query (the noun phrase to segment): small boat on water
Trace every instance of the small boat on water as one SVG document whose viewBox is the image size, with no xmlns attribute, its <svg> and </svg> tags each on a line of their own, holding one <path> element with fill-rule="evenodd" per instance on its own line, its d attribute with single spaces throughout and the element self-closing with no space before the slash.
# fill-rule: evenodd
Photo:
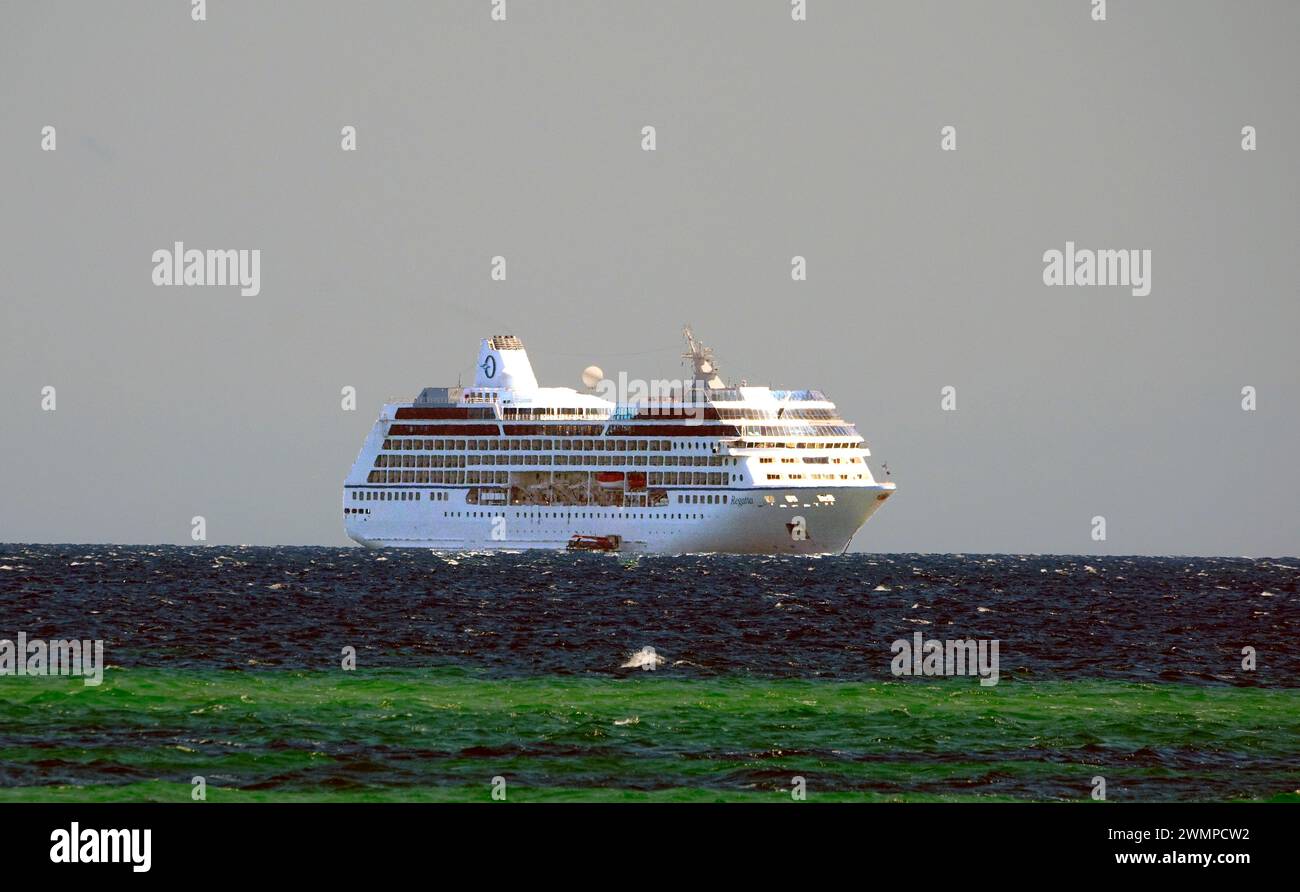
<svg viewBox="0 0 1300 892">
<path fill-rule="evenodd" d="M 607 535 L 603 536 L 575 534 L 570 539 L 567 545 L 567 550 L 605 552 L 617 552 L 621 546 L 622 538 L 617 535 Z"/>
</svg>

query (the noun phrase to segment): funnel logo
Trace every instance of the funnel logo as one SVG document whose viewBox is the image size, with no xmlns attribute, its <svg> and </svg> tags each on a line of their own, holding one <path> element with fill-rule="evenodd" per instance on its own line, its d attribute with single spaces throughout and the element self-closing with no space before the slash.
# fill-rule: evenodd
<svg viewBox="0 0 1300 892">
<path fill-rule="evenodd" d="M 484 359 L 481 367 L 486 377 L 490 379 L 494 377 L 496 369 L 496 362 L 494 356 L 490 355 Z"/>
</svg>

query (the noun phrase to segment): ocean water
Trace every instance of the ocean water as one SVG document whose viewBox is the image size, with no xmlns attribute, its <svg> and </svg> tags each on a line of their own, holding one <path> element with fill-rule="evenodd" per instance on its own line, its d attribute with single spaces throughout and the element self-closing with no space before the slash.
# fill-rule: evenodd
<svg viewBox="0 0 1300 892">
<path fill-rule="evenodd" d="M 789 800 L 794 777 L 805 778 L 809 800 L 1089 799 L 1093 776 L 1106 777 L 1108 800 L 1300 799 L 1300 618 L 1296 590 L 1300 560 L 1035 556 L 641 557 L 536 553 L 443 555 L 407 550 L 0 545 L 0 637 L 103 639 L 107 668 L 97 688 L 78 679 L 0 676 L 0 800 L 189 799 L 193 776 L 206 778 L 209 800 L 489 800 L 493 777 L 504 777 L 509 800 Z M 1000 683 L 982 687 L 975 678 L 896 677 L 891 671 L 894 640 L 997 639 Z M 661 658 L 653 672 L 625 665 L 646 646 Z M 1243 648 L 1254 648 L 1255 669 L 1242 669 Z M 355 649 L 356 669 L 343 671 L 344 649 Z"/>
</svg>

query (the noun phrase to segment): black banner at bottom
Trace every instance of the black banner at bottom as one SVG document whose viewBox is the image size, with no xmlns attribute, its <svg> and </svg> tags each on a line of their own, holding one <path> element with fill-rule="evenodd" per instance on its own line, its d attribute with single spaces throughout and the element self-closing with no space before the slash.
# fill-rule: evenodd
<svg viewBox="0 0 1300 892">
<path fill-rule="evenodd" d="M 619 805 L 498 803 L 467 805 L 377 804 L 0 804 L 5 867 L 124 879 L 154 877 L 216 880 L 283 876 L 337 880 L 408 866 L 429 868 L 431 862 L 509 872 L 565 866 L 591 876 L 659 876 L 680 870 L 694 876 L 765 872 L 780 864 L 874 876 L 932 871 L 954 881 L 953 872 L 967 868 L 1030 877 L 1099 868 L 1182 877 L 1193 870 L 1225 879 L 1252 867 L 1278 868 L 1295 863 L 1294 820 L 1299 812 L 1284 804 L 903 804 Z"/>
</svg>

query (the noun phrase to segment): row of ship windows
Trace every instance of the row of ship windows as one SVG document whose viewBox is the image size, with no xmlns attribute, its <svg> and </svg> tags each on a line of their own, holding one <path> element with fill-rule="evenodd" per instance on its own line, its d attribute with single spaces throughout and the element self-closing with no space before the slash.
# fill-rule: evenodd
<svg viewBox="0 0 1300 892">
<path fill-rule="evenodd" d="M 419 491 L 369 491 L 354 490 L 350 493 L 352 501 L 421 501 L 423 494 Z M 728 494 L 677 494 L 676 501 L 680 504 L 727 504 L 730 499 Z M 514 516 L 560 517 L 564 513 L 542 512 L 515 512 Z M 448 492 L 429 491 L 428 501 L 448 501 Z M 824 494 L 817 497 L 817 505 L 832 505 L 836 502 L 833 494 Z M 345 508 L 345 514 L 370 514 L 370 508 Z M 764 495 L 762 499 L 765 506 L 774 506 L 778 503 L 775 495 Z M 464 516 L 485 516 L 504 515 L 504 512 L 469 512 Z M 575 512 L 562 516 L 588 518 L 588 512 Z M 797 503 L 798 497 L 787 494 L 784 501 L 790 505 Z M 459 512 L 450 513 L 444 512 L 444 516 L 462 516 Z"/>
<path fill-rule="evenodd" d="M 830 443 L 822 442 L 788 441 L 751 441 L 741 439 L 732 444 L 732 449 L 761 450 L 799 449 L 813 450 L 847 448 L 854 449 L 864 448 L 865 444 L 859 441 Z"/>
<path fill-rule="evenodd" d="M 701 442 L 696 442 L 694 446 L 684 445 L 678 446 L 667 440 L 643 440 L 603 438 L 581 439 L 492 438 L 476 439 L 417 439 L 397 437 L 385 438 L 383 449 L 397 451 L 407 450 L 444 451 L 488 450 L 497 451 L 535 451 L 557 449 L 568 451 L 670 451 L 675 448 L 705 448 Z"/>
<path fill-rule="evenodd" d="M 357 501 L 390 500 L 395 501 L 422 501 L 422 495 L 421 491 L 386 491 L 352 490 L 350 500 Z M 448 492 L 430 491 L 428 495 L 429 501 L 447 501 Z"/>
<path fill-rule="evenodd" d="M 842 459 L 838 457 L 832 458 L 825 456 L 797 456 L 780 458 L 780 463 L 785 464 L 838 464 L 842 463 L 859 464 L 863 463 L 862 457 L 846 457 Z M 773 457 L 759 457 L 759 464 L 770 464 L 776 461 Z"/>
<path fill-rule="evenodd" d="M 743 436 L 770 436 L 779 437 L 802 436 L 851 436 L 856 435 L 857 431 L 853 425 L 820 425 L 790 424 L 788 425 L 746 425 L 741 428 Z"/>
<path fill-rule="evenodd" d="M 362 490 L 353 490 L 352 495 L 352 502 L 417 502 L 421 501 L 421 493 L 404 490 L 393 492 Z M 727 505 L 728 494 L 712 495 L 680 495 L 676 496 L 678 505 Z M 429 493 L 429 502 L 447 502 L 447 493 Z M 343 514 L 369 514 L 369 508 L 343 508 Z M 519 512 L 515 512 L 515 517 L 519 516 Z M 767 497 L 770 502 L 772 497 Z"/>
<path fill-rule="evenodd" d="M 556 417 L 606 417 L 610 414 L 609 410 L 597 407 L 581 408 L 565 408 L 543 407 L 525 408 L 503 407 L 501 411 L 502 418 L 509 420 L 522 420 L 542 419 Z"/>
<path fill-rule="evenodd" d="M 353 490 L 350 495 L 352 501 L 392 500 L 397 501 L 422 501 L 421 491 L 383 491 Z M 729 500 L 728 494 L 677 494 L 676 499 L 679 504 L 727 504 Z M 446 501 L 449 493 L 431 490 L 428 494 L 429 501 Z M 347 513 L 369 513 L 368 509 L 345 509 Z"/>
<path fill-rule="evenodd" d="M 642 519 L 663 520 L 702 519 L 705 515 L 696 513 L 675 513 L 615 512 L 600 514 L 590 512 L 515 512 L 511 514 L 505 511 L 444 511 L 443 517 L 487 518 L 497 516 L 513 516 L 517 518 L 552 519 L 584 519 L 621 520 Z"/>
<path fill-rule="evenodd" d="M 625 452 L 664 452 L 679 449 L 703 450 L 717 445 L 704 441 L 641 440 L 613 438 L 570 439 L 530 438 L 426 439 L 391 437 L 384 439 L 382 449 L 386 451 L 536 451 L 595 452 L 602 451 Z M 836 443 L 776 443 L 773 448 L 800 445 L 804 448 L 825 449 L 856 448 L 858 444 L 854 442 Z"/>
<path fill-rule="evenodd" d="M 577 466 L 610 466 L 614 465 L 708 467 L 736 466 L 737 459 L 727 457 L 711 456 L 608 455 L 582 456 L 561 454 L 524 456 L 493 454 L 431 455 L 401 455 L 380 453 L 375 460 L 375 468 L 407 468 L 489 466 L 529 466 L 546 465 Z"/>
<path fill-rule="evenodd" d="M 659 407 L 622 407 L 613 411 L 603 408 L 565 408 L 543 407 L 526 408 L 502 407 L 501 417 L 506 420 L 541 420 L 555 418 L 607 418 L 611 417 L 662 418 L 690 418 L 708 415 L 704 407 L 675 405 Z M 717 417 L 726 420 L 756 421 L 789 420 L 842 421 L 836 410 L 816 408 L 791 408 L 773 409 L 743 408 L 715 408 Z M 493 417 L 485 415 L 476 417 Z"/>
<path fill-rule="evenodd" d="M 815 473 L 811 474 L 793 473 L 784 475 L 779 473 L 768 473 L 765 478 L 770 481 L 788 480 L 797 481 L 806 479 L 830 481 L 838 480 L 863 479 L 863 473 L 852 474 L 842 473 L 837 475 L 833 473 Z"/>
<path fill-rule="evenodd" d="M 791 408 L 766 410 L 751 408 L 715 408 L 721 420 L 735 420 L 760 422 L 770 420 L 802 420 L 825 421 L 843 421 L 835 410 L 815 408 Z"/>
<path fill-rule="evenodd" d="M 371 470 L 365 482 L 374 484 L 383 483 L 433 484 L 456 485 L 496 484 L 504 485 L 509 483 L 509 471 L 454 471 Z M 664 472 L 651 472 L 646 475 L 648 485 L 686 485 L 719 486 L 738 481 L 740 476 L 723 472 L 709 472 L 668 471 Z"/>
<path fill-rule="evenodd" d="M 680 405 L 621 407 L 611 410 L 601 407 L 570 408 L 566 407 L 501 407 L 500 418 L 507 421 L 563 419 L 573 418 L 606 420 L 612 418 L 694 418 L 711 416 L 704 406 Z M 817 408 L 794 408 L 764 409 L 748 407 L 736 408 L 711 407 L 718 419 L 759 422 L 779 420 L 843 421 L 836 410 Z M 497 414 L 489 410 L 473 409 L 468 417 L 496 420 Z M 468 402 L 492 402 L 489 396 L 466 392 Z"/>
</svg>

